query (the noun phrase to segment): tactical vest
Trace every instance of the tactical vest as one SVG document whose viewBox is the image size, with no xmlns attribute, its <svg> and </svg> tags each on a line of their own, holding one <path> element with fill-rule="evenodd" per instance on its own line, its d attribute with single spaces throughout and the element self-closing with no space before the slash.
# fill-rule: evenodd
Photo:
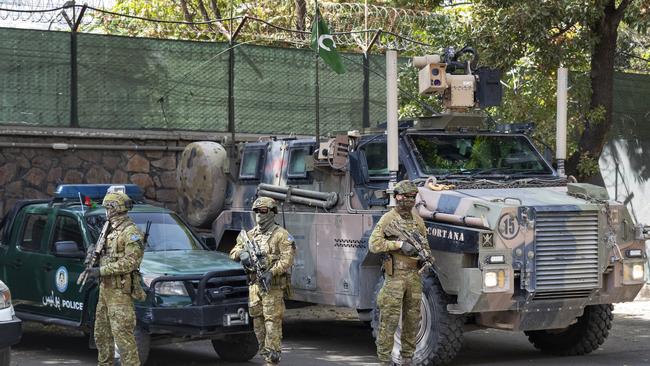
<svg viewBox="0 0 650 366">
<path fill-rule="evenodd" d="M 392 262 L 392 268 L 405 270 L 412 269 L 419 269 L 419 260 L 417 256 L 410 257 L 405 255 L 399 250 L 395 250 L 388 253 Z M 406 219 L 398 215 L 392 219 L 397 221 L 399 226 L 403 228 L 407 231 L 418 231 L 419 229 L 415 218 Z M 385 232 L 386 239 L 391 240 L 400 240 L 404 241 L 406 239 L 398 235 L 393 235 Z"/>
<path fill-rule="evenodd" d="M 262 252 L 265 253 L 265 268 L 268 269 L 272 268 L 275 263 L 280 259 L 281 254 L 277 232 L 280 226 L 275 225 L 273 229 L 263 233 L 257 228 L 250 231 L 249 236 L 258 244 Z M 285 287 L 288 282 L 288 273 L 284 273 L 277 276 L 273 276 L 271 285 L 275 285 L 281 287 Z"/>
<path fill-rule="evenodd" d="M 136 226 L 131 221 L 127 220 L 119 224 L 117 228 L 111 230 L 107 236 L 106 241 L 105 251 L 100 260 L 100 266 L 110 263 L 116 262 L 120 260 L 125 256 L 126 240 L 121 237 L 125 230 L 131 226 Z M 104 286 L 115 289 L 121 289 L 121 292 L 125 294 L 132 294 L 134 286 L 133 282 L 134 282 L 133 272 L 126 274 L 102 276 L 101 280 Z"/>
</svg>

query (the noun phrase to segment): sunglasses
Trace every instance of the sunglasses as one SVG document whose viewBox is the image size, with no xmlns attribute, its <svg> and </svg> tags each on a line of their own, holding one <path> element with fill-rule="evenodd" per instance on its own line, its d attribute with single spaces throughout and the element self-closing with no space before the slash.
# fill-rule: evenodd
<svg viewBox="0 0 650 366">
<path fill-rule="evenodd" d="M 400 195 L 407 198 L 415 198 L 417 194 L 398 194 Z"/>
<path fill-rule="evenodd" d="M 256 214 L 257 213 L 265 214 L 269 212 L 269 209 L 267 208 L 256 208 L 253 210 Z"/>
</svg>

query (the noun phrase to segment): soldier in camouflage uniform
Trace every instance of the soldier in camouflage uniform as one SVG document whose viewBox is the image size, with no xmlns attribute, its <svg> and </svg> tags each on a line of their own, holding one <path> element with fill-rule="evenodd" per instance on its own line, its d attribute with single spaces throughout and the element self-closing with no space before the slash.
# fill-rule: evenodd
<svg viewBox="0 0 650 366">
<path fill-rule="evenodd" d="M 99 277 L 100 291 L 96 310 L 94 332 L 98 353 L 98 365 L 114 365 L 114 346 L 116 343 L 120 354 L 121 364 L 127 366 L 140 365 L 134 333 L 136 323 L 133 299 L 143 300 L 140 284 L 139 267 L 143 257 L 144 248 L 143 235 L 127 215 L 127 211 L 132 207 L 132 202 L 126 194 L 121 192 L 107 193 L 101 205 L 106 208 L 106 213 L 110 226 L 104 249 L 101 254 L 99 266 L 88 270 L 89 277 Z"/>
<path fill-rule="evenodd" d="M 277 206 L 274 199 L 266 197 L 260 197 L 253 204 L 253 209 L 257 225 L 252 230 L 248 231 L 249 238 L 257 243 L 264 254 L 264 266 L 266 270 L 263 275 L 270 286 L 268 293 L 264 293 L 258 283 L 252 281 L 249 290 L 249 311 L 253 319 L 254 329 L 259 345 L 260 353 L 268 365 L 277 365 L 281 360 L 282 320 L 285 308 L 283 298 L 285 292 L 290 285 L 290 279 L 288 274 L 293 262 L 295 248 L 292 238 L 288 232 L 274 222 L 274 218 L 277 213 Z M 245 268 L 250 267 L 250 255 L 246 249 L 243 239 L 238 236 L 236 246 L 230 251 L 230 257 L 235 260 L 241 261 Z"/>
<path fill-rule="evenodd" d="M 383 254 L 383 264 L 385 277 L 383 286 L 379 292 L 376 300 L 380 313 L 380 325 L 376 341 L 378 358 L 381 365 L 392 365 L 391 352 L 393 348 L 395 333 L 402 313 L 401 350 L 401 365 L 411 365 L 416 343 L 416 337 L 421 319 L 420 310 L 420 305 L 422 294 L 422 285 L 421 278 L 418 272 L 420 266 L 415 247 L 402 239 L 392 226 L 397 225 L 408 231 L 418 231 L 426 238 L 426 229 L 422 218 L 412 212 L 418 190 L 416 186 L 408 180 L 397 182 L 394 188 L 396 203 L 395 207 L 382 216 L 372 233 L 369 240 L 369 248 L 371 252 Z"/>
</svg>

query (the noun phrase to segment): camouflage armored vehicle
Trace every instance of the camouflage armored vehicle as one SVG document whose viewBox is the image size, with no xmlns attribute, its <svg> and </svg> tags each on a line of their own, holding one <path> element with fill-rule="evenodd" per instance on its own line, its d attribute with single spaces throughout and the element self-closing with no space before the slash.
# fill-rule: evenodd
<svg viewBox="0 0 650 366">
<path fill-rule="evenodd" d="M 418 365 L 437 365 L 451 361 L 461 347 L 463 330 L 485 327 L 524 332 L 537 349 L 563 355 L 585 354 L 597 349 L 607 336 L 612 321 L 612 303 L 632 301 L 644 284 L 645 241 L 647 229 L 634 223 L 624 204 L 609 199 L 606 189 L 563 177 L 543 158 L 527 135 L 515 131 L 499 132 L 487 129 L 484 117 L 474 113 L 455 112 L 403 122 L 399 127 L 397 176 L 391 177 L 387 159 L 387 137 L 385 129 L 349 132 L 319 143 L 312 139 L 286 139 L 268 138 L 238 145 L 237 158 L 229 157 L 225 148 L 216 142 L 196 142 L 187 146 L 178 166 L 179 204 L 192 225 L 212 228 L 218 251 L 229 252 L 239 231 L 254 226 L 251 205 L 257 196 L 274 197 L 281 205 L 278 222 L 294 235 L 297 251 L 291 277 L 292 300 L 357 309 L 360 318 L 377 326 L 376 293 L 382 282 L 381 259 L 368 251 L 368 236 L 390 203 L 390 180 L 412 179 L 420 185 L 416 211 L 424 218 L 428 232 L 428 242 L 436 259 L 436 271 L 425 275 L 422 319 L 414 362 Z M 465 102 L 452 95 L 444 95 L 449 106 Z M 427 59 L 428 74 L 442 63 Z M 397 335 L 393 357 L 399 359 L 399 339 Z M 440 91 L 453 94 L 447 86 Z M 453 76 L 444 83 L 454 84 Z"/>
</svg>

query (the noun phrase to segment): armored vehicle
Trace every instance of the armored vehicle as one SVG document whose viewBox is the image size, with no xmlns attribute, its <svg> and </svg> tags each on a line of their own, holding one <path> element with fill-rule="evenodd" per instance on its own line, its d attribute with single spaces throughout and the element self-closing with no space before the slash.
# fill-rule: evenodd
<svg viewBox="0 0 650 366">
<path fill-rule="evenodd" d="M 488 130 L 485 118 L 471 111 L 457 111 L 403 122 L 398 129 L 398 169 L 390 169 L 387 153 L 390 138 L 382 128 L 338 134 L 324 143 L 313 138 L 267 138 L 237 145 L 237 155 L 230 154 L 217 142 L 194 142 L 184 150 L 178 168 L 179 205 L 193 226 L 211 227 L 218 251 L 229 252 L 239 231 L 254 226 L 251 205 L 257 196 L 272 197 L 280 202 L 279 223 L 293 234 L 297 250 L 291 277 L 291 300 L 357 309 L 360 319 L 379 325 L 375 298 L 382 281 L 381 259 L 368 251 L 368 238 L 378 219 L 389 209 L 391 180 L 411 179 L 419 184 L 416 211 L 426 220 L 428 243 L 436 260 L 435 270 L 425 275 L 421 325 L 414 362 L 418 365 L 438 365 L 451 361 L 461 347 L 463 330 L 485 327 L 524 332 L 536 348 L 557 354 L 573 355 L 589 353 L 602 344 L 612 323 L 612 303 L 632 301 L 644 284 L 645 243 L 648 228 L 635 224 L 624 204 L 609 199 L 606 189 L 562 176 L 546 161 L 526 134 L 510 129 Z M 432 70 L 446 65 L 438 59 L 426 59 L 427 76 L 420 77 L 433 88 L 421 87 L 423 93 L 440 90 L 450 111 L 467 104 L 466 95 L 456 95 L 449 86 L 477 79 L 474 74 L 440 81 Z M 400 342 L 398 330 L 393 357 L 398 362 Z"/>
<path fill-rule="evenodd" d="M 147 292 L 147 300 L 135 304 L 137 323 L 135 334 L 141 362 L 145 363 L 151 345 L 210 338 L 216 351 L 223 360 L 246 361 L 257 353 L 257 345 L 247 313 L 248 291 L 245 275 L 241 266 L 221 253 L 207 250 L 201 240 L 179 216 L 169 210 L 143 203 L 142 190 L 136 185 L 126 185 L 126 193 L 136 202 L 128 214 L 145 235 L 145 251 L 140 269 Z M 94 346 L 93 328 L 98 292 L 96 284 L 87 283 L 81 288 L 76 281 L 84 267 L 87 246 L 95 243 L 105 220 L 105 209 L 93 203 L 101 201 L 110 185 L 61 185 L 51 200 L 20 201 L 0 223 L 0 277 L 12 290 L 12 299 L 16 313 L 22 320 L 65 326 L 80 330 L 90 335 L 90 344 Z M 0 292 L 8 298 L 1 285 Z"/>
</svg>

